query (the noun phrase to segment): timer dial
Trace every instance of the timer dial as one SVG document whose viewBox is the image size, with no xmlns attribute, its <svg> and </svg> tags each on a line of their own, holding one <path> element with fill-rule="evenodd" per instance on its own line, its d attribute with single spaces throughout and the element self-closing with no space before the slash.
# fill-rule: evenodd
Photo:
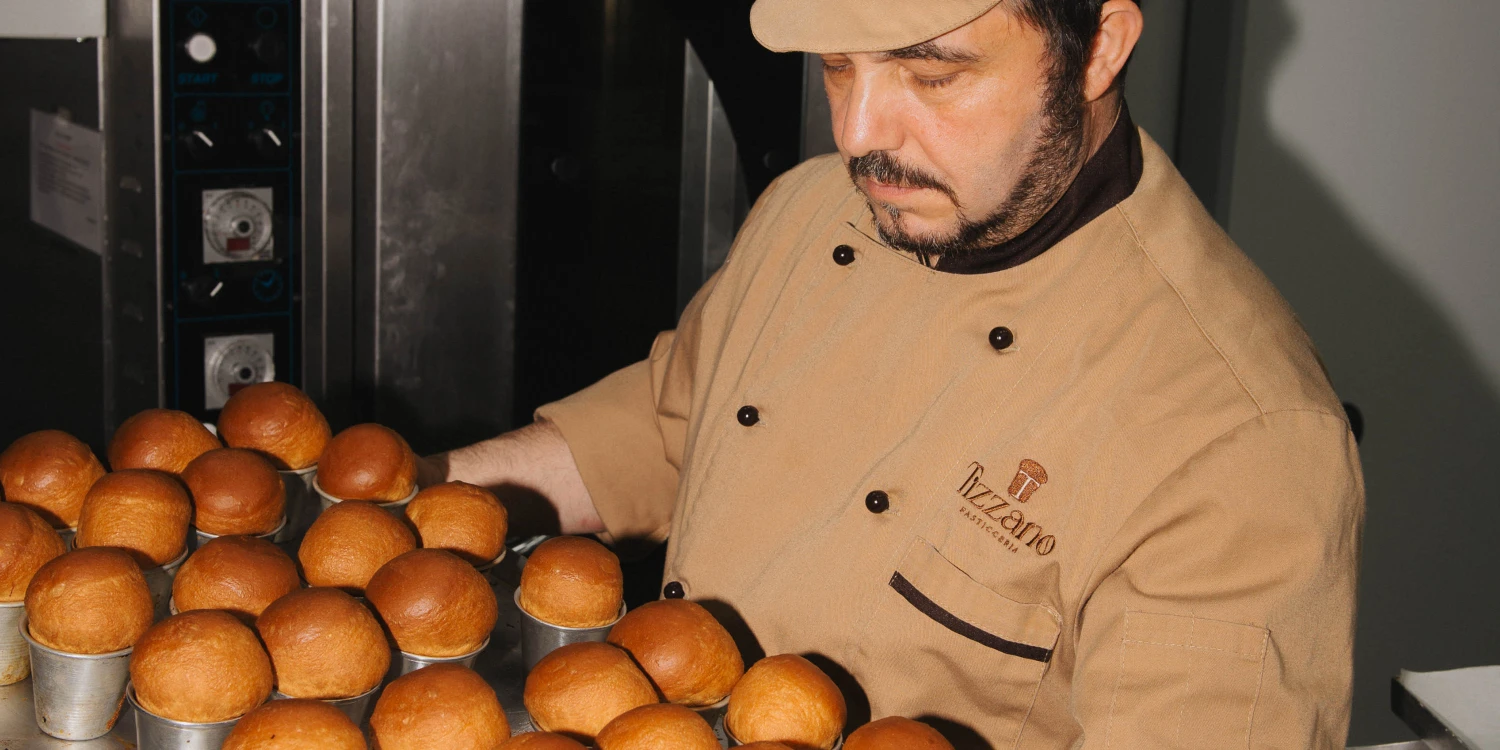
<svg viewBox="0 0 1500 750">
<path fill-rule="evenodd" d="M 257 189 L 204 191 L 203 196 L 204 247 L 203 263 L 208 264 L 259 261 L 272 259 L 274 250 L 273 233 L 273 191 L 267 187 Z"/>
</svg>

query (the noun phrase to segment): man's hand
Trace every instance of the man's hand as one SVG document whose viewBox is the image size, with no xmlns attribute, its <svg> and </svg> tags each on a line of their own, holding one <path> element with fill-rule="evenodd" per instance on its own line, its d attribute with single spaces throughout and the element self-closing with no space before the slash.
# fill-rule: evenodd
<svg viewBox="0 0 1500 750">
<path fill-rule="evenodd" d="M 508 508 L 511 528 L 522 533 L 583 534 L 603 531 L 604 527 L 561 431 L 550 422 L 540 421 L 486 441 L 445 453 L 418 459 L 418 484 L 424 487 L 447 481 L 462 481 L 491 489 Z"/>
</svg>

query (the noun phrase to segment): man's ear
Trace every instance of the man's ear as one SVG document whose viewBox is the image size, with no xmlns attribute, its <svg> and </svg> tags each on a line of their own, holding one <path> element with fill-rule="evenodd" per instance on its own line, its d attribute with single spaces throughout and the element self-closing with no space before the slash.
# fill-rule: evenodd
<svg viewBox="0 0 1500 750">
<path fill-rule="evenodd" d="M 1133 0 L 1106 0 L 1101 9 L 1101 23 L 1094 41 L 1088 66 L 1085 72 L 1084 93 L 1086 101 L 1093 102 L 1110 91 L 1116 78 L 1127 63 L 1142 33 L 1144 21 L 1139 5 Z"/>
</svg>

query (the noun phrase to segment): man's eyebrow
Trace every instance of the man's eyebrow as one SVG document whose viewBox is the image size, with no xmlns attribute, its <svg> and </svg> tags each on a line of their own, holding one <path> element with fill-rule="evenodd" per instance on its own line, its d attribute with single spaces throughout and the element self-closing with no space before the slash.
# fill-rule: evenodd
<svg viewBox="0 0 1500 750">
<path fill-rule="evenodd" d="M 883 58 L 888 59 L 923 60 L 956 64 L 976 62 L 980 56 L 974 53 L 943 46 L 934 41 L 929 41 L 920 44 L 884 53 Z"/>
</svg>

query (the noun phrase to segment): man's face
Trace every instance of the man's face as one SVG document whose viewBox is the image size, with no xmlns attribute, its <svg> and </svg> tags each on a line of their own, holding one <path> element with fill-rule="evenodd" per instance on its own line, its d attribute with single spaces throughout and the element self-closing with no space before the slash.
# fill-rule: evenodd
<svg viewBox="0 0 1500 750">
<path fill-rule="evenodd" d="M 1075 87 L 1064 86 L 1054 95 L 1046 36 L 1001 4 L 975 21 L 932 41 L 906 49 L 883 53 L 826 54 L 822 56 L 836 142 L 857 188 L 869 199 L 881 237 L 895 248 L 941 254 L 986 247 L 1011 239 L 1035 223 L 1067 189 L 1082 159 L 1081 97 Z"/>
</svg>

